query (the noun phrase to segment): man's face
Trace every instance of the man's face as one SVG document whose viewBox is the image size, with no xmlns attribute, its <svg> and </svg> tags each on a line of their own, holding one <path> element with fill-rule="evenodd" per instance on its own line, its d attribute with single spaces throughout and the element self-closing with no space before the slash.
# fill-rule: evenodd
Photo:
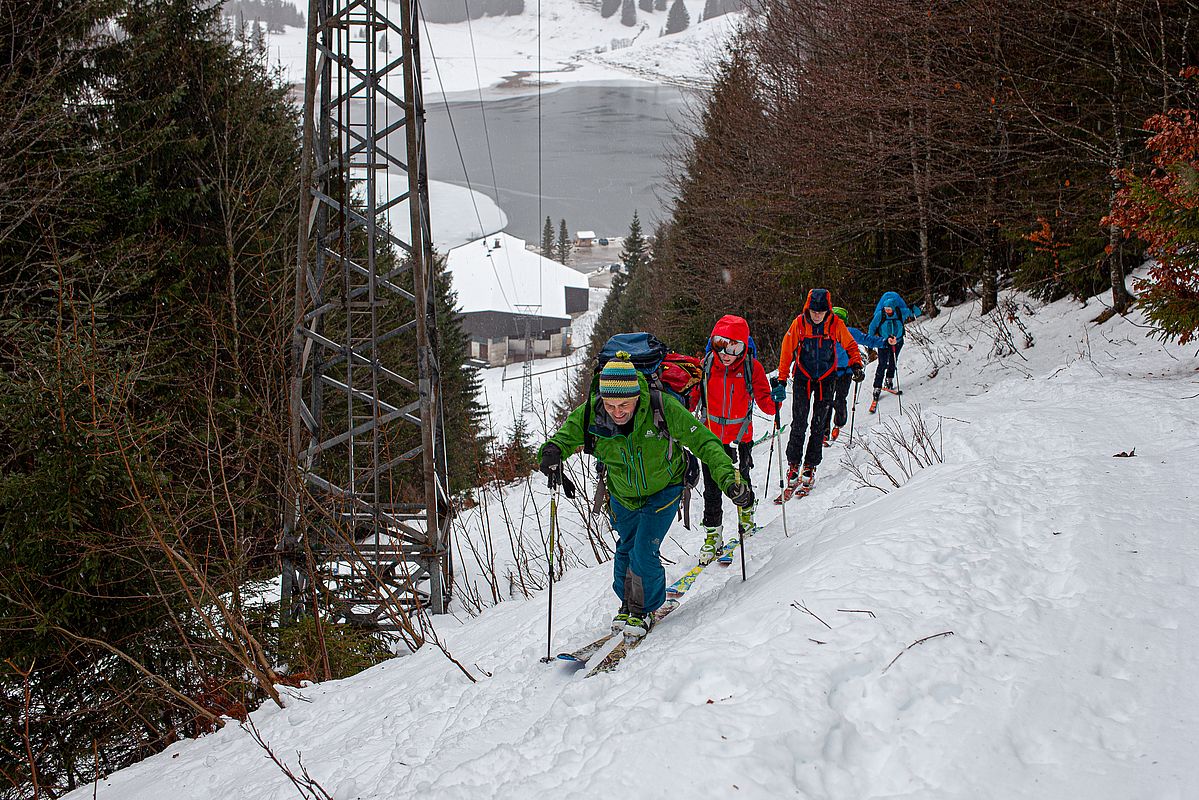
<svg viewBox="0 0 1199 800">
<path fill-rule="evenodd" d="M 894 309 L 889 306 L 884 306 L 883 310 L 885 315 L 890 316 L 894 313 Z"/>
<path fill-rule="evenodd" d="M 604 407 L 608 414 L 618 425 L 622 425 L 629 421 L 633 416 L 636 410 L 638 401 L 638 397 L 631 397 L 629 398 L 603 398 Z"/>
<path fill-rule="evenodd" d="M 828 313 L 827 311 L 811 311 L 810 309 L 809 314 L 811 319 L 814 324 L 821 324 L 825 319 Z"/>
</svg>

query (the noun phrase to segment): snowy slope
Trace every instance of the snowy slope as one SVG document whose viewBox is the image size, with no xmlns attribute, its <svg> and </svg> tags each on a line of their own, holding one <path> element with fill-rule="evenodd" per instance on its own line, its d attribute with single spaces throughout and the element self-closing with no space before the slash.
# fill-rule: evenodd
<svg viewBox="0 0 1199 800">
<path fill-rule="evenodd" d="M 1196 663 L 1199 658 L 1199 549 L 1195 475 L 1199 468 L 1199 366 L 1195 352 L 1150 341 L 1134 319 L 1087 326 L 1100 307 L 1063 303 L 1012 307 L 1036 346 L 1026 350 L 1019 324 L 997 328 L 968 305 L 921 324 L 901 359 L 905 406 L 920 401 L 944 458 L 887 493 L 859 487 L 838 462 L 846 451 L 840 443 L 827 452 L 815 494 L 787 506 L 787 538 L 777 506 L 758 509 L 766 530 L 748 542 L 748 583 L 733 569 L 708 568 L 676 612 L 613 674 L 584 681 L 566 665 L 537 663 L 545 651 L 545 595 L 500 604 L 473 619 L 440 624 L 448 647 L 479 679 L 472 684 L 435 649 L 388 662 L 348 680 L 305 688 L 284 710 L 263 706 L 252 719 L 278 757 L 295 767 L 298 756 L 333 798 L 617 797 L 888 798 L 1189 798 L 1199 793 Z M 233 725 L 214 735 L 180 744 L 99 784 L 98 798 L 291 798 L 298 793 L 243 730 Z M 554 650 L 584 642 L 604 626 L 614 609 L 609 565 L 570 571 L 555 589 Z M 898 403 L 888 396 L 874 418 L 858 410 L 855 433 L 876 443 Z M 698 536 L 675 528 L 680 543 L 694 552 Z M 760 487 L 768 464 L 763 444 L 755 473 Z M 998 359 L 993 350 L 1010 340 L 1016 351 Z M 91 786 L 68 797 L 92 797 Z M 1135 447 L 1135 458 L 1112 458 Z"/>
<path fill-rule="evenodd" d="M 426 95 L 453 94 L 497 87 L 515 91 L 529 89 L 525 74 L 541 72 L 544 85 L 632 80 L 691 85 L 704 84 L 709 74 L 708 65 L 723 48 L 743 14 L 735 13 L 697 24 L 705 0 L 686 1 L 693 25 L 679 34 L 660 38 L 659 31 L 665 24 L 666 12 L 638 12 L 638 26 L 625 27 L 618 14 L 605 20 L 594 7 L 572 0 L 541 0 L 539 21 L 537 1 L 526 2 L 526 13 L 512 17 L 486 17 L 469 23 L 425 24 L 421 30 L 423 52 L 422 67 Z M 267 35 L 268 59 L 282 66 L 287 80 L 295 84 L 304 82 L 306 29 L 288 26 L 283 33 Z M 399 3 L 389 3 L 395 20 L 399 19 Z"/>
</svg>

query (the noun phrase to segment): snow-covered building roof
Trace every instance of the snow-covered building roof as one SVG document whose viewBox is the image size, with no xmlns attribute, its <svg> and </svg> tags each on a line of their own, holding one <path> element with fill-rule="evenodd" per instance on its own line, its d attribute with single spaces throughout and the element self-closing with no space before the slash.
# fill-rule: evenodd
<svg viewBox="0 0 1199 800">
<path fill-rule="evenodd" d="M 578 231 L 576 237 L 577 240 L 593 239 L 597 238 L 596 232 L 587 230 L 588 231 Z"/>
<path fill-rule="evenodd" d="M 447 255 L 447 265 L 452 275 L 460 312 L 466 314 L 489 311 L 514 314 L 533 313 L 543 317 L 568 318 L 573 311 L 586 310 L 585 299 L 581 309 L 577 308 L 578 296 L 586 296 L 588 285 L 586 275 L 528 249 L 522 239 L 500 232 L 451 249 Z"/>
</svg>

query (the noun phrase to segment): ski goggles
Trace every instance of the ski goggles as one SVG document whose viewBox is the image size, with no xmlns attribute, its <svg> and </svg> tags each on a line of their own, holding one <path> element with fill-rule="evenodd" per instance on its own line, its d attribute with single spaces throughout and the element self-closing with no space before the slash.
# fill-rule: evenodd
<svg viewBox="0 0 1199 800">
<path fill-rule="evenodd" d="M 713 337 L 711 340 L 712 349 L 716 352 L 722 352 L 730 356 L 740 356 L 745 350 L 745 343 L 737 340 L 720 337 Z"/>
</svg>

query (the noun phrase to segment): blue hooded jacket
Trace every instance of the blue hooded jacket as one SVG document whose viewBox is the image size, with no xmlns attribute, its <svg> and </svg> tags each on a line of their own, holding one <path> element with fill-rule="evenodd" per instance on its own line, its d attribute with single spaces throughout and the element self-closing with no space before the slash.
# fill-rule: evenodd
<svg viewBox="0 0 1199 800">
<path fill-rule="evenodd" d="M 922 315 L 922 310 L 918 307 L 909 308 L 902 298 L 898 293 L 889 291 L 883 294 L 878 303 L 867 331 L 870 336 L 881 336 L 884 340 L 888 337 L 893 336 L 898 339 L 902 339 L 904 335 L 904 322 Z M 889 316 L 884 314 L 883 307 L 892 307 L 893 313 Z"/>
<path fill-rule="evenodd" d="M 850 334 L 859 345 L 877 350 L 888 346 L 887 337 L 871 336 L 852 326 L 847 326 Z M 848 354 L 838 342 L 836 346 L 837 358 L 837 375 L 849 374 L 851 370 L 848 365 Z"/>
</svg>

